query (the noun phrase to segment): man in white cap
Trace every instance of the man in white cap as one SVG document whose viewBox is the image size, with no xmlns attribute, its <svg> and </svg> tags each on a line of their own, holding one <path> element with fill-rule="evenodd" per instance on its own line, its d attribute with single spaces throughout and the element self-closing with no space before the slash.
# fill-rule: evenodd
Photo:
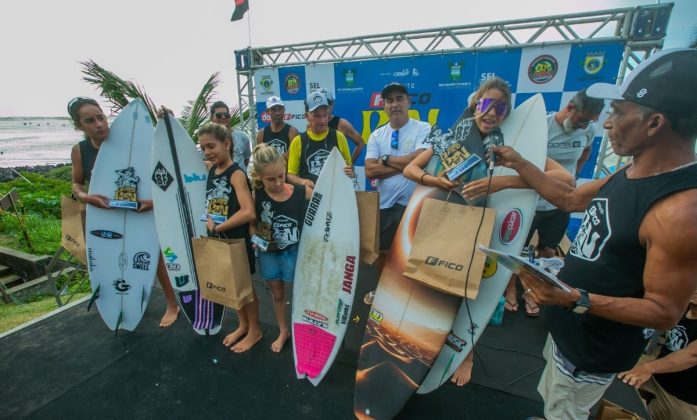
<svg viewBox="0 0 697 420">
<path fill-rule="evenodd" d="M 266 143 L 277 149 L 283 155 L 286 162 L 288 158 L 288 151 L 291 139 L 295 138 L 299 134 L 298 129 L 284 122 L 285 111 L 285 107 L 280 97 L 272 96 L 266 100 L 266 111 L 270 118 L 271 123 L 257 132 L 256 139 L 256 144 Z"/>
<path fill-rule="evenodd" d="M 314 188 L 315 184 L 323 166 L 331 151 L 334 147 L 338 147 L 347 165 L 343 170 L 349 177 L 354 177 L 351 157 L 345 136 L 340 132 L 328 127 L 329 115 L 329 106 L 326 96 L 319 92 L 314 92 L 307 97 L 305 102 L 306 116 L 308 123 L 308 129 L 293 139 L 290 146 L 288 158 L 288 181 L 296 185 L 304 185 Z"/>
<path fill-rule="evenodd" d="M 352 161 L 356 163 L 364 147 L 364 141 L 360 134 L 355 129 L 349 121 L 339 116 L 333 114 L 335 99 L 332 93 L 327 88 L 319 88 L 317 91 L 326 95 L 329 106 L 329 119 L 328 126 L 343 133 L 347 139 L 354 143 L 354 150 L 352 154 Z"/>
<path fill-rule="evenodd" d="M 586 211 L 582 224 L 558 277 L 570 286 L 571 292 L 566 292 L 523 272 L 520 277 L 527 295 L 542 306 L 542 316 L 550 330 L 545 351 L 547 362 L 538 389 L 545 402 L 545 416 L 549 419 L 586 419 L 592 406 L 600 399 L 616 373 L 631 370 L 648 342 L 645 328 L 670 329 L 680 320 L 697 285 L 697 259 L 694 254 L 697 244 L 697 169 L 695 157 L 695 140 L 697 133 L 697 49 L 681 49 L 657 52 L 634 69 L 621 85 L 597 84 L 588 87 L 587 96 L 611 100 L 612 112 L 604 123 L 613 151 L 620 156 L 631 156 L 634 161 L 611 176 L 585 184 L 575 189 L 551 179 L 509 147 L 493 147 L 498 163 L 516 170 L 524 180 L 550 202 L 565 211 Z"/>
</svg>

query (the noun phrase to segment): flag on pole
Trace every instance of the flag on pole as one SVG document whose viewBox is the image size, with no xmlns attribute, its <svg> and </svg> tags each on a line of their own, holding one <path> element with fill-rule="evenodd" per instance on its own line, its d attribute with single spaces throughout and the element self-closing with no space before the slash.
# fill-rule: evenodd
<svg viewBox="0 0 697 420">
<path fill-rule="evenodd" d="M 249 9 L 248 0 L 235 0 L 235 8 L 231 18 L 231 21 L 236 21 L 242 19 L 244 15 L 248 10 Z"/>
</svg>

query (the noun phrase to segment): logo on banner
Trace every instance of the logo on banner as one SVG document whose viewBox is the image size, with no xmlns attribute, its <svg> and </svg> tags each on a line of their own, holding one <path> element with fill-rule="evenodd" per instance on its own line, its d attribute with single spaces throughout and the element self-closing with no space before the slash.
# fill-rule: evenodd
<svg viewBox="0 0 697 420">
<path fill-rule="evenodd" d="M 462 88 L 466 88 L 472 85 L 470 81 L 464 81 L 462 78 L 462 70 L 465 63 L 462 61 L 456 61 L 454 62 L 450 62 L 447 64 L 448 68 L 448 77 L 447 81 L 443 78 L 444 81 L 438 83 L 438 87 L 442 89 Z"/>
<path fill-rule="evenodd" d="M 554 78 L 558 70 L 558 62 L 552 55 L 541 55 L 534 59 L 529 65 L 528 72 L 529 79 L 534 83 L 539 84 L 543 84 Z"/>
<path fill-rule="evenodd" d="M 461 79 L 462 63 L 460 62 L 449 62 L 448 64 L 450 72 L 449 75 L 451 81 L 458 81 Z"/>
<path fill-rule="evenodd" d="M 586 74 L 590 75 L 594 75 L 598 73 L 602 68 L 604 64 L 605 58 L 605 54 L 602 52 L 592 52 L 587 54 L 584 60 L 583 65 L 584 70 Z"/>
<path fill-rule="evenodd" d="M 343 71 L 345 83 L 348 87 L 352 87 L 355 83 L 356 71 L 355 69 L 347 69 Z"/>
<path fill-rule="evenodd" d="M 300 77 L 293 73 L 289 73 L 285 78 L 284 82 L 284 86 L 286 90 L 289 94 L 295 94 L 299 92 L 300 88 Z"/>
<path fill-rule="evenodd" d="M 262 88 L 262 90 L 261 94 L 272 94 L 273 92 L 272 87 L 273 89 L 273 80 L 271 76 L 272 75 L 262 75 L 259 83 Z"/>
</svg>

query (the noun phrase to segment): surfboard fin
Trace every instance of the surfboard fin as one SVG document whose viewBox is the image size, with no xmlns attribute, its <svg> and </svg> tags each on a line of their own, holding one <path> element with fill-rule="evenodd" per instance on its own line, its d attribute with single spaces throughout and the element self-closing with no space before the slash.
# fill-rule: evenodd
<svg viewBox="0 0 697 420">
<path fill-rule="evenodd" d="M 121 311 L 120 310 L 119 315 L 115 329 L 115 337 L 117 336 L 119 329 L 121 322 L 122 324 L 123 318 L 123 312 Z"/>
<path fill-rule="evenodd" d="M 141 292 L 141 305 L 140 310 L 142 314 L 144 311 L 144 306 L 146 302 L 146 289 L 144 285 Z"/>
<path fill-rule="evenodd" d="M 88 313 L 90 311 L 93 304 L 99 297 L 99 293 L 101 285 L 98 285 L 96 289 L 93 292 L 88 302 L 87 309 Z"/>
</svg>

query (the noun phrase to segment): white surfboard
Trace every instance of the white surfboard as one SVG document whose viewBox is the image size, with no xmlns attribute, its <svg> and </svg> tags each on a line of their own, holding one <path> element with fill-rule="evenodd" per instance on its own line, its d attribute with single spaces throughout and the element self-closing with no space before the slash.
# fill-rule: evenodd
<svg viewBox="0 0 697 420">
<path fill-rule="evenodd" d="M 317 386 L 329 369 L 341 345 L 348 323 L 354 296 L 359 264 L 359 237 L 358 212 L 353 182 L 343 171 L 344 161 L 338 149 L 334 148 L 325 163 L 314 190 L 305 218 L 299 246 L 293 291 L 292 331 L 294 356 L 296 372 L 299 379 L 307 377 L 313 385 Z"/>
<path fill-rule="evenodd" d="M 89 276 L 97 307 L 105 323 L 113 330 L 119 329 L 132 330 L 138 325 L 146 308 L 157 269 L 159 249 L 153 212 L 138 213 L 133 210 L 120 208 L 102 209 L 88 205 L 86 212 L 86 240 Z M 111 199 L 123 198 L 134 193 L 137 199 L 152 199 L 149 179 L 153 132 L 152 122 L 146 107 L 140 99 L 136 99 L 123 109 L 111 125 L 109 136 L 102 144 L 95 162 L 88 194 L 101 194 Z"/>
<path fill-rule="evenodd" d="M 510 271 L 504 267 L 487 263 L 480 286 L 479 292 L 475 300 L 468 299 L 467 304 L 463 301 L 453 326 L 452 331 L 417 393 L 423 394 L 433 391 L 450 378 L 465 358 L 481 335 L 496 308 L 510 278 Z M 533 189 L 507 189 L 490 195 L 487 206 L 496 209 L 496 219 L 490 248 L 516 254 L 521 252 L 535 212 L 538 195 Z M 528 160 L 538 167 L 544 169 L 547 146 L 547 129 L 545 105 L 541 94 L 537 94 L 526 101 L 513 111 L 501 125 L 505 145 L 512 147 Z M 516 171 L 498 166 L 494 171 L 494 176 L 507 175 L 517 175 Z"/>
<path fill-rule="evenodd" d="M 155 219 L 162 252 L 170 280 L 181 308 L 197 333 L 202 335 L 215 334 L 220 331 L 225 310 L 224 306 L 202 299 L 199 292 L 191 242 L 191 238 L 207 235 L 206 223 L 199 218 L 205 213 L 206 199 L 205 201 L 207 171 L 201 154 L 186 131 L 176 119 L 168 115 L 158 121 L 152 155 L 151 177 Z"/>
</svg>

